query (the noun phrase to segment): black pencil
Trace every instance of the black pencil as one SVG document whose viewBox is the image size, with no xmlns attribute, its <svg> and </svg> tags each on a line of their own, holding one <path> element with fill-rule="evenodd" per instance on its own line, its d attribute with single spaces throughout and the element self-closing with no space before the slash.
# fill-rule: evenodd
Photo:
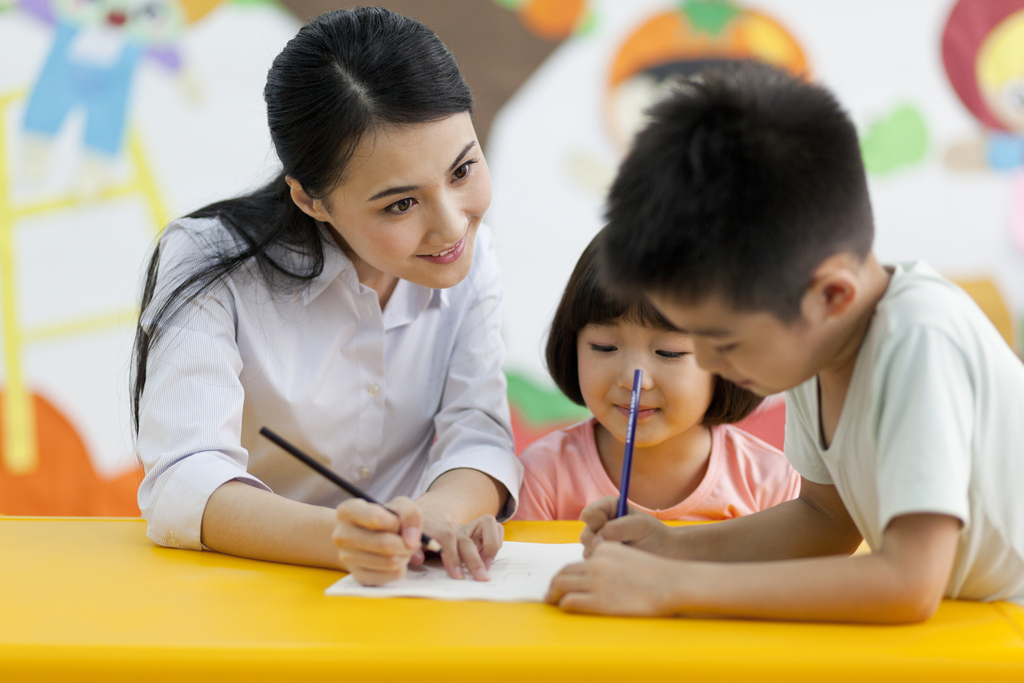
<svg viewBox="0 0 1024 683">
<path fill-rule="evenodd" d="M 369 502 L 380 505 L 393 514 L 399 516 L 396 512 L 384 506 L 371 496 L 347 481 L 266 427 L 262 427 L 259 433 L 336 485 L 351 495 Z M 425 549 L 434 552 L 441 552 L 441 545 L 425 533 L 421 535 L 421 543 Z"/>
</svg>

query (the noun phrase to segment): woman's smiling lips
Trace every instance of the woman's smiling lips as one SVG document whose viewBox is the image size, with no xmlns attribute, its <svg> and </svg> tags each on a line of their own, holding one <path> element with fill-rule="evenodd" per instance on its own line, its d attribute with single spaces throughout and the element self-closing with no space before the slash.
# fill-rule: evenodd
<svg viewBox="0 0 1024 683">
<path fill-rule="evenodd" d="M 457 243 L 451 247 L 438 253 L 429 255 L 418 255 L 418 257 L 429 261 L 433 263 L 442 264 L 447 264 L 456 261 L 462 254 L 465 248 L 466 236 L 465 234 Z"/>
</svg>

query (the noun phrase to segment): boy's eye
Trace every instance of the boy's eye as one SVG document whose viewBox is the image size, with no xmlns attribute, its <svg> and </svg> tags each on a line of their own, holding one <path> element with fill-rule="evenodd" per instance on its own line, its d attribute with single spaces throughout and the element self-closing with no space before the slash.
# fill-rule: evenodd
<svg viewBox="0 0 1024 683">
<path fill-rule="evenodd" d="M 738 341 L 733 343 L 724 345 L 715 348 L 714 350 L 718 353 L 725 353 L 736 349 L 739 345 Z"/>
<path fill-rule="evenodd" d="M 591 342 L 590 346 L 592 350 L 601 353 L 608 353 L 616 350 L 617 347 L 610 345 L 604 345 L 592 343 Z"/>
<path fill-rule="evenodd" d="M 414 200 L 407 197 L 395 202 L 384 209 L 384 212 L 388 213 L 399 214 L 407 212 L 412 208 Z"/>
<path fill-rule="evenodd" d="M 462 179 L 468 176 L 471 170 L 471 166 L 477 162 L 474 160 L 469 160 L 464 163 L 455 170 L 452 175 L 456 179 Z"/>
<path fill-rule="evenodd" d="M 657 356 L 658 355 L 665 358 L 675 359 L 684 357 L 688 355 L 688 352 L 680 352 L 661 350 L 656 351 Z"/>
</svg>

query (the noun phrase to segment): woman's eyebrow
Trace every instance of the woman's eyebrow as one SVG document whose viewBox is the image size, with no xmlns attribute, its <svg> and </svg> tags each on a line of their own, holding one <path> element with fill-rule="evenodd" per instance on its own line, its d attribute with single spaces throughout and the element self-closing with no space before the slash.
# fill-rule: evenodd
<svg viewBox="0 0 1024 683">
<path fill-rule="evenodd" d="M 365 201 L 371 202 L 389 195 L 400 194 L 413 191 L 420 189 L 420 186 L 400 186 L 387 189 L 377 193 Z"/>
<path fill-rule="evenodd" d="M 398 187 L 389 188 L 377 193 L 365 201 L 370 202 L 374 201 L 390 195 L 401 194 L 408 192 L 419 190 L 421 186 L 400 186 Z M 448 171 L 449 173 L 455 170 L 469 152 L 477 143 L 475 140 L 467 144 L 450 167 Z"/>
<path fill-rule="evenodd" d="M 449 173 L 455 170 L 459 166 L 463 159 L 476 144 L 477 144 L 475 140 L 473 140 L 465 146 L 465 147 L 450 167 L 449 169 Z"/>
</svg>

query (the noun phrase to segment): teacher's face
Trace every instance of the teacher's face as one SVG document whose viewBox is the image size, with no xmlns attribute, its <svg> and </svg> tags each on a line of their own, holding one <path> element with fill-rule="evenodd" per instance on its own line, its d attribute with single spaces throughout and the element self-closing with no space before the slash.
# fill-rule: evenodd
<svg viewBox="0 0 1024 683">
<path fill-rule="evenodd" d="M 360 281 L 374 288 L 396 277 L 431 288 L 449 288 L 465 278 L 472 264 L 475 235 L 492 197 L 489 173 L 469 113 L 461 113 L 435 122 L 384 127 L 369 133 L 358 144 L 348 164 L 344 180 L 323 202 L 296 197 L 295 180 L 289 180 L 295 200 L 305 212 L 330 225 L 340 246 L 354 262 Z"/>
</svg>

